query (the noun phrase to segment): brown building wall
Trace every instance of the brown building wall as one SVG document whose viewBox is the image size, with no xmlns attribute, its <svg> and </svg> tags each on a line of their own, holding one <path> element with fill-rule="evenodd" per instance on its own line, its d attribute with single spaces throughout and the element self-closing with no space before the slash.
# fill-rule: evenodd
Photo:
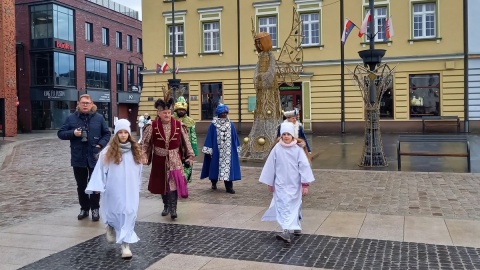
<svg viewBox="0 0 480 270">
<path fill-rule="evenodd" d="M 32 65 L 30 39 L 30 28 L 29 5 L 54 3 L 74 10 L 74 22 L 75 40 L 74 44 L 76 73 L 76 90 L 84 92 L 86 87 L 85 57 L 108 61 L 110 70 L 110 82 L 111 88 L 110 97 L 111 111 L 110 120 L 118 115 L 117 110 L 116 67 L 117 62 L 124 64 L 124 90 L 127 90 L 127 76 L 126 65 L 130 60 L 137 65 L 142 65 L 141 61 L 135 57 L 142 58 L 142 54 L 137 54 L 137 38 L 142 38 L 141 31 L 141 21 L 135 19 L 90 2 L 82 0 L 39 1 L 26 0 L 16 0 L 16 8 L 17 18 L 21 18 L 16 25 L 16 41 L 23 44 L 23 48 L 17 45 L 17 62 L 19 62 L 19 79 L 20 121 L 24 127 L 24 131 L 28 132 L 32 130 L 32 119 L 30 93 Z M 93 23 L 93 42 L 87 41 L 85 37 L 85 22 Z M 109 46 L 102 45 L 102 27 L 109 28 Z M 116 49 L 116 31 L 122 32 L 122 49 Z M 127 35 L 132 35 L 132 51 L 127 51 Z M 134 68 L 134 82 L 137 83 L 137 68 Z M 66 52 L 62 48 L 53 51 Z"/>
</svg>

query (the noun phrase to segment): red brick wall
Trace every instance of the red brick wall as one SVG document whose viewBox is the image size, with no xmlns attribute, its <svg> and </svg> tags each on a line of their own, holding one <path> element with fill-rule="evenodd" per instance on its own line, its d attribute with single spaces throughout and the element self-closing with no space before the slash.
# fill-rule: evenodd
<svg viewBox="0 0 480 270">
<path fill-rule="evenodd" d="M 112 118 L 117 115 L 116 84 L 116 63 L 120 62 L 124 63 L 124 88 L 127 88 L 126 64 L 131 56 L 142 58 L 142 55 L 137 53 L 137 38 L 141 38 L 141 21 L 139 21 L 96 4 L 83 0 L 61 0 L 52 2 L 74 10 L 75 30 L 76 77 L 77 89 L 81 91 L 85 91 L 85 57 L 95 58 L 110 61 L 111 85 L 111 96 Z M 31 63 L 30 54 L 30 24 L 28 4 L 41 4 L 46 3 L 33 0 L 16 0 L 16 6 L 17 18 L 22 18 L 17 21 L 17 42 L 24 42 L 25 67 L 24 71 L 19 73 L 21 83 L 20 88 L 20 115 L 22 123 L 26 123 L 26 131 L 31 131 L 31 113 L 30 88 L 31 72 L 30 67 Z M 85 41 L 85 22 L 93 23 L 93 42 Z M 109 46 L 102 45 L 102 27 L 109 28 Z M 116 31 L 122 32 L 122 49 L 116 49 Z M 127 35 L 132 35 L 132 51 L 127 51 Z M 135 64 L 141 65 L 141 61 L 135 58 L 130 59 Z M 137 80 L 137 70 L 135 67 L 135 73 L 134 80 Z"/>
<path fill-rule="evenodd" d="M 17 123 L 16 92 L 15 52 L 15 37 L 14 33 L 15 27 L 15 17 L 14 0 L 2 0 L 0 3 L 0 80 L 0 98 L 5 98 L 5 111 L 1 114 L 5 113 L 5 136 L 16 136 L 17 132 Z"/>
</svg>

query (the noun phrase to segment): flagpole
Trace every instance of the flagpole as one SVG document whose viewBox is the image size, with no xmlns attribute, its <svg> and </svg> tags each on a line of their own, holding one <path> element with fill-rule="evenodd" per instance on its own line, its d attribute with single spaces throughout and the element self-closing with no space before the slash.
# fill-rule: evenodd
<svg viewBox="0 0 480 270">
<path fill-rule="evenodd" d="M 345 78 L 344 69 L 344 44 L 341 40 L 340 44 L 341 54 L 341 62 L 340 66 L 341 72 L 341 133 L 345 133 L 345 89 L 344 76 Z M 344 0 L 340 0 L 340 28 L 341 34 L 344 30 Z"/>
</svg>

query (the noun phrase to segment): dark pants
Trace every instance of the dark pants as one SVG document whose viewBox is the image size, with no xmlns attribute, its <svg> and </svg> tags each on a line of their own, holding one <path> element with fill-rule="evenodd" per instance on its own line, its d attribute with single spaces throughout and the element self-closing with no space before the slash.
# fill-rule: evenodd
<svg viewBox="0 0 480 270">
<path fill-rule="evenodd" d="M 77 185 L 77 191 L 80 205 L 82 210 L 88 211 L 91 209 L 98 209 L 99 207 L 100 194 L 93 194 L 89 195 L 85 193 L 85 190 L 92 174 L 94 168 L 82 167 L 73 167 L 74 174 Z"/>
<path fill-rule="evenodd" d="M 233 181 L 224 181 L 225 188 L 228 190 L 234 189 L 233 188 Z M 211 180 L 212 184 L 212 185 L 216 185 L 218 181 L 219 180 Z"/>
</svg>

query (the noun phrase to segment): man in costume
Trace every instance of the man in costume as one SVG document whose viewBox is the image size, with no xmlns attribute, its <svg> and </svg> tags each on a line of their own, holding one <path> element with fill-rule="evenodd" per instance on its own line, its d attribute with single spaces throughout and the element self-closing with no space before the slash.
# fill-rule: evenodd
<svg viewBox="0 0 480 270">
<path fill-rule="evenodd" d="M 197 137 L 195 129 L 195 122 L 192 118 L 187 115 L 188 104 L 183 96 L 179 96 L 174 106 L 174 112 L 173 117 L 181 122 L 186 126 L 188 133 L 189 140 L 193 149 L 195 156 L 199 155 L 198 154 L 197 143 Z M 187 165 L 188 166 L 184 166 L 184 172 L 188 182 L 191 183 L 192 167 Z"/>
<path fill-rule="evenodd" d="M 293 137 L 302 139 L 305 143 L 308 150 L 309 154 L 311 154 L 311 149 L 308 143 L 308 141 L 304 132 L 303 127 L 303 126 L 298 119 L 297 121 L 299 114 L 298 108 L 293 110 L 284 112 L 284 117 L 286 118 L 283 123 L 287 123 L 289 122 L 293 124 L 294 126 L 294 132 Z M 277 138 L 281 137 L 280 130 L 280 125 L 277 130 Z"/>
<path fill-rule="evenodd" d="M 155 102 L 158 118 L 149 125 L 145 126 L 142 150 L 146 155 L 147 161 L 144 162 L 152 165 L 151 173 L 149 179 L 148 190 L 154 194 L 161 194 L 164 206 L 161 216 L 166 216 L 170 214 L 172 219 L 177 218 L 177 205 L 178 195 L 177 188 L 181 189 L 186 186 L 186 179 L 183 170 L 183 164 L 187 163 L 191 166 L 193 165 L 194 153 L 191 146 L 186 129 L 182 127 L 182 123 L 174 119 L 171 114 L 174 100 L 168 97 L 164 99 L 159 99 Z"/>
<path fill-rule="evenodd" d="M 239 140 L 234 125 L 227 117 L 229 110 L 228 106 L 223 104 L 219 104 L 216 109 L 214 118 L 210 124 L 205 142 L 202 151 L 205 155 L 200 178 L 203 179 L 208 177 L 211 181 L 213 190 L 217 190 L 217 183 L 219 180 L 223 180 L 225 185 L 226 191 L 231 194 L 235 194 L 233 187 L 233 181 L 241 180 L 241 175 L 239 159 L 240 145 Z"/>
</svg>

